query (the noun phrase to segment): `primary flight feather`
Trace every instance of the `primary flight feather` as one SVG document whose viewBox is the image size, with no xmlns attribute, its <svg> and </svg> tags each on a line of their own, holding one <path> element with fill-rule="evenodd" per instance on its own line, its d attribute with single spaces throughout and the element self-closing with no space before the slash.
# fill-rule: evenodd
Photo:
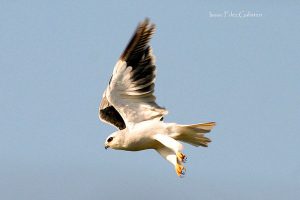
<svg viewBox="0 0 300 200">
<path fill-rule="evenodd" d="M 211 140 L 204 136 L 207 133 L 215 126 L 215 122 L 187 125 L 181 125 L 174 123 L 167 123 L 163 122 L 163 117 L 167 114 L 167 110 L 156 103 L 156 98 L 154 94 L 154 88 L 156 73 L 155 59 L 149 44 L 151 38 L 155 31 L 155 25 L 148 20 L 150 19 L 146 19 L 138 25 L 130 41 L 115 66 L 107 88 L 104 92 L 99 108 L 99 116 L 100 120 L 113 125 L 120 129 L 108 137 L 105 142 L 105 148 L 132 151 L 137 151 L 149 149 L 154 149 L 164 158 L 174 165 L 177 176 L 183 176 L 185 172 L 185 168 L 182 164 L 186 161 L 186 157 L 182 152 L 183 146 L 179 141 L 188 143 L 197 147 L 200 146 L 206 147 Z"/>
</svg>

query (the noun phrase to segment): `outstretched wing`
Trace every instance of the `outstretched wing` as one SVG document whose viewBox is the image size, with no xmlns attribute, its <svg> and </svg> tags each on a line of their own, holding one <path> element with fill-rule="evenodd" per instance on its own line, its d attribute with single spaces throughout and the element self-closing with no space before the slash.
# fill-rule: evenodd
<svg viewBox="0 0 300 200">
<path fill-rule="evenodd" d="M 161 107 L 155 102 L 154 87 L 156 72 L 155 60 L 149 42 L 155 30 L 155 25 L 151 23 L 147 19 L 140 23 L 126 48 L 114 68 L 112 76 L 108 86 L 105 91 L 100 105 L 99 112 L 100 119 L 116 126 L 121 129 L 126 127 L 130 127 L 136 123 L 152 119 L 161 120 L 164 115 L 167 114 L 167 110 Z"/>
</svg>

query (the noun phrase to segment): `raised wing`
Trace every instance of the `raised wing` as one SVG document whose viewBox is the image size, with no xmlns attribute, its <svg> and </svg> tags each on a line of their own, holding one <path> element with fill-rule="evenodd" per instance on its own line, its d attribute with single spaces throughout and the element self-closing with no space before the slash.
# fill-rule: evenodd
<svg viewBox="0 0 300 200">
<path fill-rule="evenodd" d="M 155 25 L 150 23 L 148 19 L 147 19 L 140 23 L 126 48 L 114 68 L 112 76 L 108 86 L 105 91 L 100 105 L 99 112 L 100 119 L 112 124 L 121 129 L 126 127 L 130 127 L 136 123 L 152 119 L 161 120 L 163 116 L 168 113 L 165 109 L 157 105 L 155 101 L 154 90 L 154 85 L 156 73 L 156 69 L 155 62 L 149 42 L 155 30 Z"/>
</svg>

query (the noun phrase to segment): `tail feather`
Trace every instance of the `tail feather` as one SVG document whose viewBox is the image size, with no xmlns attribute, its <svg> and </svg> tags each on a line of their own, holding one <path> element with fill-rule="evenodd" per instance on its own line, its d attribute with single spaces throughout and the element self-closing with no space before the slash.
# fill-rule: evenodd
<svg viewBox="0 0 300 200">
<path fill-rule="evenodd" d="M 215 122 L 210 122 L 206 123 L 197 124 L 187 125 L 175 125 L 175 130 L 173 130 L 175 133 L 174 139 L 182 141 L 198 147 L 199 146 L 207 147 L 209 142 L 211 142 L 212 141 L 208 138 L 204 136 L 204 134 L 210 132 L 212 129 L 216 124 Z"/>
</svg>

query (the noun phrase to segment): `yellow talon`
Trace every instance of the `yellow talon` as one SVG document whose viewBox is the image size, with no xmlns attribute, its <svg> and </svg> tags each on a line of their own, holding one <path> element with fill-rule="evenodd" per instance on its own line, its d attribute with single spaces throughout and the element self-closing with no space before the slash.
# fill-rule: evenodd
<svg viewBox="0 0 300 200">
<path fill-rule="evenodd" d="M 186 169 L 185 168 L 183 165 L 177 164 L 176 165 L 175 169 L 177 174 L 179 177 L 183 177 L 185 174 Z"/>
<path fill-rule="evenodd" d="M 182 162 L 186 162 L 187 158 L 183 153 L 179 152 L 176 153 L 176 154 L 179 161 Z"/>
</svg>

